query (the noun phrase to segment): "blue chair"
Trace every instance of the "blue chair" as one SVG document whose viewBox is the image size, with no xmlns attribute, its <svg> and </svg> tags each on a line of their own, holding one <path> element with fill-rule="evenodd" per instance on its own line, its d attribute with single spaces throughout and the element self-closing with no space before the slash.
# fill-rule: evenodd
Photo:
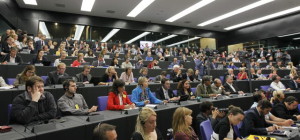
<svg viewBox="0 0 300 140">
<path fill-rule="evenodd" d="M 177 90 L 173 90 L 174 95 L 177 96 Z"/>
<path fill-rule="evenodd" d="M 8 104 L 8 123 L 7 123 L 8 125 L 10 121 L 10 117 L 12 108 L 12 104 Z"/>
<path fill-rule="evenodd" d="M 220 79 L 223 84 L 224 82 L 224 76 L 219 76 Z"/>
<path fill-rule="evenodd" d="M 155 77 L 149 77 L 149 78 L 153 83 L 155 81 Z"/>
<path fill-rule="evenodd" d="M 170 79 L 170 74 L 167 74 L 166 77 L 168 79 Z"/>
<path fill-rule="evenodd" d="M 46 81 L 48 77 L 49 76 L 41 76 L 42 80 L 43 78 L 44 83 L 46 83 Z"/>
<path fill-rule="evenodd" d="M 235 132 L 238 137 L 241 137 L 240 132 L 241 131 L 239 131 L 243 124 L 243 121 L 240 122 L 240 123 L 235 126 L 233 126 L 233 128 Z M 244 115 L 246 112 L 247 111 L 244 111 Z"/>
<path fill-rule="evenodd" d="M 298 109 L 300 113 L 300 104 L 298 104 Z"/>
<path fill-rule="evenodd" d="M 260 86 L 260 89 L 266 92 L 268 92 L 270 88 L 270 85 L 263 85 L 265 86 Z"/>
<path fill-rule="evenodd" d="M 209 119 L 205 121 L 200 124 L 200 133 L 202 137 L 202 140 L 210 140 L 211 138 L 212 133 L 213 135 L 213 131 L 210 120 Z"/>
<path fill-rule="evenodd" d="M 127 95 L 130 101 L 131 101 L 131 99 L 132 95 Z"/>
<path fill-rule="evenodd" d="M 196 88 L 191 88 L 191 91 L 194 95 L 196 92 Z"/>
<path fill-rule="evenodd" d="M 16 78 L 7 78 L 7 84 L 9 85 L 13 85 L 16 80 Z"/>
<path fill-rule="evenodd" d="M 136 78 L 133 79 L 135 80 L 133 81 L 138 82 L 138 79 Z"/>
<path fill-rule="evenodd" d="M 98 111 L 102 111 L 106 110 L 107 106 L 108 98 L 108 96 L 100 96 L 97 98 L 98 100 L 97 99 L 98 103 Z"/>
</svg>

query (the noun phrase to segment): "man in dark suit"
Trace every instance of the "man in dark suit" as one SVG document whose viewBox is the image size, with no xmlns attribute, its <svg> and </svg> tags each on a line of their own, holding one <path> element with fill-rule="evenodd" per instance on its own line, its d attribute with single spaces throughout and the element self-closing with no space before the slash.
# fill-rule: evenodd
<svg viewBox="0 0 300 140">
<path fill-rule="evenodd" d="M 192 81 L 192 82 L 196 79 L 198 79 L 194 77 L 199 74 L 196 72 L 195 75 L 193 69 L 191 69 L 191 68 L 187 70 L 187 72 L 182 74 L 182 79 L 186 79 Z"/>
<path fill-rule="evenodd" d="M 16 46 L 14 42 L 14 39 L 12 37 L 8 37 L 8 39 L 7 37 L 5 41 L 7 42 L 2 46 L 2 52 L 7 54 L 8 53 L 9 53 L 11 48 Z"/>
<path fill-rule="evenodd" d="M 252 58 L 256 58 L 257 56 L 257 52 L 252 48 L 251 47 L 250 57 Z"/>
<path fill-rule="evenodd" d="M 99 60 L 95 61 L 92 62 L 92 66 L 96 67 L 101 66 L 105 66 L 106 65 L 102 54 L 100 54 L 98 55 L 98 59 Z"/>
<path fill-rule="evenodd" d="M 213 91 L 211 87 L 211 80 L 209 76 L 204 76 L 202 79 L 202 84 L 197 85 L 196 90 L 196 96 L 200 96 L 204 98 L 215 97 L 217 96 L 217 94 L 213 92 Z"/>
<path fill-rule="evenodd" d="M 46 40 L 46 35 L 42 35 L 41 39 L 37 41 L 36 40 L 36 45 L 35 47 L 36 53 L 37 51 L 42 49 L 45 44 L 46 46 L 45 38 Z"/>
<path fill-rule="evenodd" d="M 259 55 L 259 58 L 266 57 L 267 55 L 267 51 L 266 51 L 262 48 L 260 48 L 260 51 L 258 55 Z"/>
<path fill-rule="evenodd" d="M 299 89 L 300 77 L 298 76 L 294 76 L 293 80 L 289 81 L 287 84 L 287 88 L 290 88 L 292 90 L 298 90 Z"/>
<path fill-rule="evenodd" d="M 171 76 L 171 80 L 174 82 L 178 82 L 182 80 L 183 78 L 182 79 L 182 74 L 180 68 L 180 66 L 178 65 L 174 65 L 173 68 L 173 70 L 170 75 Z"/>
<path fill-rule="evenodd" d="M 66 66 L 64 63 L 59 63 L 57 66 L 57 70 L 55 71 L 51 71 L 53 72 L 48 73 L 48 77 L 46 81 L 46 85 L 52 85 L 59 84 L 59 78 L 63 77 L 67 77 L 69 76 L 66 72 L 65 74 Z"/>
<path fill-rule="evenodd" d="M 212 70 L 217 69 L 218 65 L 217 66 L 216 61 L 217 60 L 213 59 L 210 65 L 210 69 Z"/>
<path fill-rule="evenodd" d="M 94 50 L 96 50 L 97 47 L 98 49 L 99 43 L 97 39 L 94 44 L 93 44 L 91 49 Z"/>
<path fill-rule="evenodd" d="M 228 93 L 231 94 L 244 94 L 244 92 L 239 89 L 234 83 L 233 85 L 233 80 L 232 76 L 228 75 L 227 77 L 226 75 L 226 84 L 225 82 L 224 86 L 226 93 L 224 94 L 228 95 Z"/>
<path fill-rule="evenodd" d="M 300 120 L 300 117 L 298 109 L 297 109 L 299 102 L 294 96 L 288 96 L 284 101 L 275 105 L 271 111 L 272 114 L 277 117 L 285 119 L 292 119 L 294 121 Z"/>
<path fill-rule="evenodd" d="M 267 100 L 265 99 L 259 101 L 257 107 L 256 107 L 249 109 L 245 115 L 245 119 L 243 120 L 243 124 L 240 130 L 242 136 L 244 137 L 250 135 L 267 135 L 269 131 L 270 132 L 274 131 L 278 129 L 278 126 L 272 126 L 272 124 L 267 123 L 265 119 L 265 115 L 269 113 L 272 108 L 272 104 Z"/>
<path fill-rule="evenodd" d="M 176 96 L 170 88 L 170 80 L 165 78 L 164 77 L 161 81 L 162 87 L 157 90 L 156 93 L 156 97 L 161 100 L 170 100 L 172 101 L 179 100 L 179 97 Z"/>
<path fill-rule="evenodd" d="M 81 73 L 77 74 L 76 75 L 77 82 L 83 82 L 84 84 L 88 84 L 92 78 L 92 75 L 90 73 L 91 68 L 89 66 L 86 65 L 83 67 L 83 71 Z"/>
<path fill-rule="evenodd" d="M 10 53 L 5 56 L 2 61 L 4 63 L 20 63 L 18 64 L 23 63 L 23 61 L 21 57 L 17 55 L 18 51 L 18 49 L 14 47 L 12 48 L 11 49 Z"/>
</svg>

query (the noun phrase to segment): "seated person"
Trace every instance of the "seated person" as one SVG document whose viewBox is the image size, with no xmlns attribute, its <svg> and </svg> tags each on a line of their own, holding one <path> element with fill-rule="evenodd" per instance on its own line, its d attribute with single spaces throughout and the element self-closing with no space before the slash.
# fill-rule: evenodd
<svg viewBox="0 0 300 140">
<path fill-rule="evenodd" d="M 92 64 L 92 66 L 96 67 L 101 66 L 106 66 L 105 61 L 102 54 L 99 54 L 98 56 L 98 60 L 97 61 L 93 61 Z"/>
<path fill-rule="evenodd" d="M 225 73 L 224 78 L 226 78 L 228 74 L 229 75 L 234 79 L 232 80 L 234 80 L 238 79 L 237 78 L 234 73 L 234 70 L 232 69 L 227 69 L 229 70 Z M 222 81 L 225 82 L 227 81 Z"/>
<path fill-rule="evenodd" d="M 300 81 L 300 77 L 299 76 L 295 76 L 294 75 L 293 80 L 289 81 L 287 85 L 287 87 L 291 89 L 292 90 L 298 90 L 300 85 L 299 86 Z"/>
<path fill-rule="evenodd" d="M 50 92 L 44 91 L 44 82 L 41 78 L 37 76 L 32 76 L 34 77 L 31 77 L 27 80 L 25 85 L 27 90 L 23 93 L 15 97 L 12 103 L 11 117 L 11 121 L 17 123 L 23 124 L 27 124 L 34 121 L 39 121 L 52 119 L 56 117 L 57 109 L 57 107 L 53 96 Z"/>
<path fill-rule="evenodd" d="M 232 57 L 232 61 L 233 63 L 237 63 L 241 62 L 237 54 L 233 59 Z"/>
<path fill-rule="evenodd" d="M 250 68 L 250 78 L 256 80 L 258 77 L 255 72 L 255 69 L 254 68 Z"/>
<path fill-rule="evenodd" d="M 171 80 L 174 82 L 178 82 L 182 80 L 183 79 L 182 76 L 181 72 L 180 67 L 179 65 L 174 65 L 173 68 L 173 70 L 170 75 L 171 76 Z"/>
<path fill-rule="evenodd" d="M 77 67 L 81 65 L 81 63 L 85 63 L 86 61 L 82 58 L 84 58 L 84 54 L 83 53 L 79 53 L 76 60 L 74 60 L 71 66 L 73 67 Z"/>
<path fill-rule="evenodd" d="M 95 58 L 96 56 L 94 54 L 92 49 L 88 49 L 88 52 L 83 56 L 86 57 Z"/>
<path fill-rule="evenodd" d="M 193 81 L 197 79 L 196 76 L 197 75 L 199 74 L 197 70 L 196 71 L 194 76 L 194 70 L 190 68 L 190 69 L 187 70 L 187 72 L 182 74 L 182 79 L 186 79 L 190 81 Z"/>
<path fill-rule="evenodd" d="M 121 68 L 132 67 L 132 65 L 130 61 L 130 58 L 126 57 L 124 62 L 122 63 Z"/>
<path fill-rule="evenodd" d="M 11 85 L 6 84 L 6 83 L 2 76 L 0 76 L 0 87 L 9 87 Z"/>
<path fill-rule="evenodd" d="M 282 83 L 280 80 L 282 79 L 278 76 L 276 75 L 275 74 L 272 78 L 272 82 L 273 81 L 270 85 L 270 87 L 274 89 L 274 90 L 278 90 L 289 91 L 290 89 L 291 88 L 287 88 L 286 90 L 286 88 Z"/>
<path fill-rule="evenodd" d="M 102 78 L 101 83 L 100 81 L 99 85 L 108 85 L 109 83 L 114 81 L 115 80 L 119 79 L 116 71 L 114 67 L 113 66 L 109 66 L 106 70 L 105 73 Z"/>
<path fill-rule="evenodd" d="M 247 72 L 246 73 L 245 68 L 240 68 L 240 73 L 239 71 L 237 79 L 239 80 L 243 80 L 248 79 Z"/>
<path fill-rule="evenodd" d="M 199 140 L 197 135 L 196 134 L 194 130 L 191 126 L 192 124 L 192 119 L 193 121 L 191 114 L 192 116 L 192 110 L 185 107 L 178 107 L 175 111 L 173 115 L 172 125 L 173 131 L 173 139 L 176 140 Z"/>
<path fill-rule="evenodd" d="M 56 67 L 60 62 L 61 64 L 62 60 L 66 59 L 67 55 L 67 52 L 66 51 L 62 51 L 60 54 L 60 58 L 57 58 L 54 62 L 54 66 Z"/>
<path fill-rule="evenodd" d="M 234 83 L 233 85 L 233 79 L 232 77 L 228 75 L 226 78 L 226 84 L 225 82 L 224 86 L 226 93 L 225 93 L 226 95 L 235 94 L 244 94 L 244 92 L 240 90 L 239 89 Z"/>
<path fill-rule="evenodd" d="M 83 84 L 87 84 L 91 81 L 92 77 L 92 75 L 90 73 L 91 69 L 88 65 L 84 65 L 83 67 L 83 71 L 80 73 L 76 74 L 76 82 L 83 82 Z"/>
<path fill-rule="evenodd" d="M 147 78 L 143 77 L 140 77 L 138 80 L 138 85 L 134 90 L 133 88 L 132 94 L 131 101 L 136 104 L 136 106 L 140 107 L 149 104 L 159 104 L 163 102 L 165 103 L 167 102 L 166 100 L 162 101 L 158 99 L 153 95 L 148 86 L 148 82 Z"/>
<path fill-rule="evenodd" d="M 126 66 L 125 71 L 124 73 L 123 71 L 120 77 L 120 79 L 124 81 L 126 84 L 132 83 L 136 82 L 134 80 L 133 72 L 132 71 L 132 67 L 127 67 Z"/>
<path fill-rule="evenodd" d="M 10 53 L 5 56 L 2 60 L 3 64 L 12 63 L 20 63 L 18 64 L 23 63 L 23 61 L 21 57 L 17 55 L 18 51 L 18 49 L 14 47 L 13 46 L 10 50 Z"/>
<path fill-rule="evenodd" d="M 156 127 L 157 114 L 156 113 L 153 109 L 147 107 L 143 107 L 140 112 L 136 120 L 135 132 L 132 135 L 131 140 L 147 140 L 145 139 L 154 140 L 163 140 L 163 137 L 161 133 Z"/>
<path fill-rule="evenodd" d="M 117 140 L 117 137 L 116 126 L 104 123 L 100 123 L 94 128 L 93 133 L 93 140 Z"/>
<path fill-rule="evenodd" d="M 166 71 L 162 71 L 161 74 L 156 76 L 155 79 L 156 82 L 161 82 L 162 79 L 166 78 L 167 74 L 167 72 Z"/>
<path fill-rule="evenodd" d="M 191 90 L 191 87 L 189 81 L 188 81 L 185 79 L 183 80 L 178 83 L 177 90 L 177 94 L 178 96 L 187 95 L 189 96 L 189 99 L 195 99 L 195 95 L 194 94 Z"/>
<path fill-rule="evenodd" d="M 285 69 L 284 64 L 283 66 L 282 61 L 277 61 L 277 63 L 274 67 L 277 69 Z"/>
<path fill-rule="evenodd" d="M 116 68 L 120 68 L 120 66 L 118 62 L 119 62 L 117 57 L 116 58 L 115 56 L 111 62 L 110 66 L 112 66 Z"/>
<path fill-rule="evenodd" d="M 178 57 L 174 57 L 173 60 L 173 62 L 169 65 L 172 67 L 174 67 L 176 65 L 180 66 L 180 61 L 176 58 Z"/>
<path fill-rule="evenodd" d="M 144 68 L 141 68 L 139 72 L 140 74 L 139 78 L 141 77 L 145 77 L 149 80 L 148 81 L 150 80 L 148 74 L 148 68 L 146 67 L 142 67 Z"/>
<path fill-rule="evenodd" d="M 267 78 L 263 73 L 262 75 L 262 70 L 260 69 L 258 69 L 256 74 L 257 78 L 257 80 L 266 80 Z"/>
<path fill-rule="evenodd" d="M 152 59 L 154 60 L 148 64 L 147 68 L 150 69 L 154 69 L 155 66 L 158 66 L 157 63 L 158 65 L 158 61 L 156 59 Z"/>
<path fill-rule="evenodd" d="M 273 96 L 270 101 L 271 102 L 273 106 L 284 101 L 285 97 L 285 95 L 282 90 L 276 90 L 278 91 L 273 91 Z"/>
<path fill-rule="evenodd" d="M 113 83 L 111 93 L 110 91 L 108 95 L 107 110 L 117 110 L 128 109 L 135 108 L 135 104 L 133 104 L 130 100 L 127 95 L 127 92 L 125 90 L 125 82 L 120 79 L 116 80 Z"/>
<path fill-rule="evenodd" d="M 275 69 L 273 69 L 271 73 L 269 75 L 269 79 L 272 80 L 272 77 L 276 75 L 277 75 L 277 70 Z"/>
<path fill-rule="evenodd" d="M 36 64 L 40 64 L 46 61 L 48 61 L 46 57 L 44 57 L 44 51 L 40 50 L 39 49 L 36 56 L 33 60 L 32 58 L 31 64 L 34 64 L 32 65 Z"/>
<path fill-rule="evenodd" d="M 218 94 L 214 93 L 211 87 L 211 80 L 209 76 L 204 76 L 202 79 L 202 84 L 198 84 L 196 88 L 196 95 L 197 97 L 201 96 L 203 98 L 216 97 L 217 95 Z"/>
<path fill-rule="evenodd" d="M 151 56 L 151 52 L 148 52 L 146 58 L 145 56 L 145 61 L 153 61 L 153 57 Z"/>
<path fill-rule="evenodd" d="M 172 101 L 179 100 L 179 97 L 176 96 L 170 88 L 170 81 L 169 79 L 163 78 L 161 81 L 162 88 L 161 86 L 156 92 L 156 97 L 161 100 L 170 100 Z"/>
<path fill-rule="evenodd" d="M 63 84 L 63 88 L 65 92 L 66 93 L 57 100 L 58 107 L 62 113 L 62 114 L 67 115 L 86 115 L 92 112 L 96 112 L 97 110 L 97 106 L 94 106 L 89 109 L 87 104 L 84 98 L 81 94 L 76 93 L 77 88 L 76 83 L 74 80 L 65 80 Z"/>
<path fill-rule="evenodd" d="M 245 115 L 245 120 L 244 118 L 243 124 L 240 130 L 241 134 L 241 136 L 245 137 L 249 135 L 266 135 L 269 133 L 267 132 L 272 132 L 278 129 L 278 126 L 272 126 L 272 124 L 266 122 L 265 117 L 265 115 L 269 113 L 271 111 L 272 107 L 272 105 L 268 100 L 264 99 L 259 101 L 257 107 L 256 107 L 249 109 Z"/>
<path fill-rule="evenodd" d="M 285 119 L 291 119 L 295 121 L 300 120 L 300 117 L 299 112 L 297 108 L 299 103 L 297 99 L 296 98 L 292 96 L 288 96 L 283 102 L 277 104 L 272 108 L 271 112 L 274 116 Z"/>
<path fill-rule="evenodd" d="M 228 107 L 228 111 L 229 109 L 227 116 L 225 117 L 216 124 L 214 128 L 213 126 L 213 133 L 211 137 L 211 139 L 226 140 L 240 140 L 236 133 L 233 129 L 234 129 L 233 126 L 237 125 L 244 119 L 245 115 L 243 111 L 243 110 L 238 107 L 232 106 L 232 105 Z"/>
<path fill-rule="evenodd" d="M 225 89 L 222 84 L 222 81 L 220 79 L 216 78 L 211 86 L 213 93 L 224 95 L 225 95 Z"/>
<path fill-rule="evenodd" d="M 35 66 L 33 65 L 27 65 L 21 73 L 16 76 L 16 79 L 14 83 L 14 86 L 17 87 L 20 85 L 25 85 L 26 82 L 30 77 L 35 76 L 36 76 L 35 71 Z"/>
<path fill-rule="evenodd" d="M 227 65 L 227 69 L 238 69 L 238 67 L 233 64 L 235 63 L 231 62 Z"/>
<path fill-rule="evenodd" d="M 65 74 L 66 67 L 65 63 L 59 63 L 57 66 L 57 70 L 55 71 L 51 71 L 53 72 L 48 73 L 48 77 L 46 81 L 46 85 L 51 85 L 60 84 L 59 82 L 59 78 L 63 77 L 67 77 L 69 76 L 66 72 Z"/>
<path fill-rule="evenodd" d="M 163 55 L 161 54 L 163 53 L 159 53 L 157 54 L 158 56 L 158 61 L 165 61 L 165 59 Z"/>
<path fill-rule="evenodd" d="M 135 65 L 136 70 L 137 69 L 142 69 L 140 68 L 144 67 L 143 59 L 138 59 L 137 63 Z"/>
</svg>

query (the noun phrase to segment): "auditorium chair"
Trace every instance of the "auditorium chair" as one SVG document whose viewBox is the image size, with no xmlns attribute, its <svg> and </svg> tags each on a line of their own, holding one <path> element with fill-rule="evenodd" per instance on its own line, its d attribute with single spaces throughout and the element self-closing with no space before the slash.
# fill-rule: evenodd
<svg viewBox="0 0 300 140">
<path fill-rule="evenodd" d="M 100 96 L 97 98 L 98 104 L 98 111 L 102 111 L 106 110 L 108 100 L 108 96 Z"/>
<path fill-rule="evenodd" d="M 13 85 L 16 80 L 16 78 L 7 78 L 7 84 L 9 85 Z"/>
<path fill-rule="evenodd" d="M 196 92 L 196 88 L 191 88 L 191 91 L 194 95 Z"/>
<path fill-rule="evenodd" d="M 41 77 L 43 80 L 46 85 L 46 81 L 48 77 L 49 76 L 41 76 Z"/>
<path fill-rule="evenodd" d="M 200 124 L 200 133 L 202 137 L 202 140 L 210 140 L 211 138 L 212 133 L 213 135 L 213 131 L 210 120 L 209 119 L 205 121 Z"/>
<path fill-rule="evenodd" d="M 7 124 L 9 124 L 10 120 L 11 111 L 12 107 L 12 104 L 8 104 L 8 120 Z"/>
</svg>

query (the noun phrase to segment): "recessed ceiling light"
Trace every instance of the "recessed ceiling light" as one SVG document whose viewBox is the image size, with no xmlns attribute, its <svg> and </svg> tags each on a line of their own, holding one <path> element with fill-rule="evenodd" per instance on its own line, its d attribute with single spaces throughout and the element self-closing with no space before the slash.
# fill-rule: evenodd
<svg viewBox="0 0 300 140">
<path fill-rule="evenodd" d="M 152 43 L 158 43 L 166 40 L 177 36 L 178 35 L 170 35 L 168 36 L 163 38 L 155 41 Z"/>
<path fill-rule="evenodd" d="M 264 21 L 275 18 L 281 16 L 289 14 L 300 10 L 300 6 L 298 6 L 296 7 L 282 11 L 272 14 L 259 18 L 249 21 L 235 25 L 225 28 L 225 30 L 230 30 L 238 28 L 252 24 L 257 23 L 263 21 Z"/>
<path fill-rule="evenodd" d="M 216 22 L 230 17 L 241 13 L 252 9 L 268 3 L 273 1 L 275 0 L 261 0 L 257 2 L 251 4 L 238 9 L 225 14 L 209 20 L 199 24 L 198 26 L 205 26 Z"/>
<path fill-rule="evenodd" d="M 106 42 L 108 40 L 120 30 L 121 29 L 114 29 L 110 31 L 104 38 L 101 42 Z"/>
<path fill-rule="evenodd" d="M 153 0 L 142 0 L 131 12 L 126 16 L 131 17 L 135 17 L 140 13 L 152 3 L 155 1 Z"/>
<path fill-rule="evenodd" d="M 147 35 L 151 33 L 152 32 L 145 32 L 141 34 L 126 42 L 125 44 L 129 44 Z"/>
<path fill-rule="evenodd" d="M 201 38 L 202 37 L 193 37 L 195 38 L 191 38 L 187 40 L 185 40 L 175 43 L 168 45 L 167 46 L 169 47 L 177 45 L 191 41 Z"/>
<path fill-rule="evenodd" d="M 81 12 L 82 11 L 91 12 L 92 9 L 95 2 L 95 0 L 82 0 Z"/>
<path fill-rule="evenodd" d="M 37 1 L 35 0 L 23 0 L 25 4 L 30 5 L 37 5 Z"/>
<path fill-rule="evenodd" d="M 214 1 L 216 0 L 203 0 L 193 5 L 177 14 L 166 20 L 168 22 L 173 22 L 193 12 L 209 4 Z"/>
</svg>

